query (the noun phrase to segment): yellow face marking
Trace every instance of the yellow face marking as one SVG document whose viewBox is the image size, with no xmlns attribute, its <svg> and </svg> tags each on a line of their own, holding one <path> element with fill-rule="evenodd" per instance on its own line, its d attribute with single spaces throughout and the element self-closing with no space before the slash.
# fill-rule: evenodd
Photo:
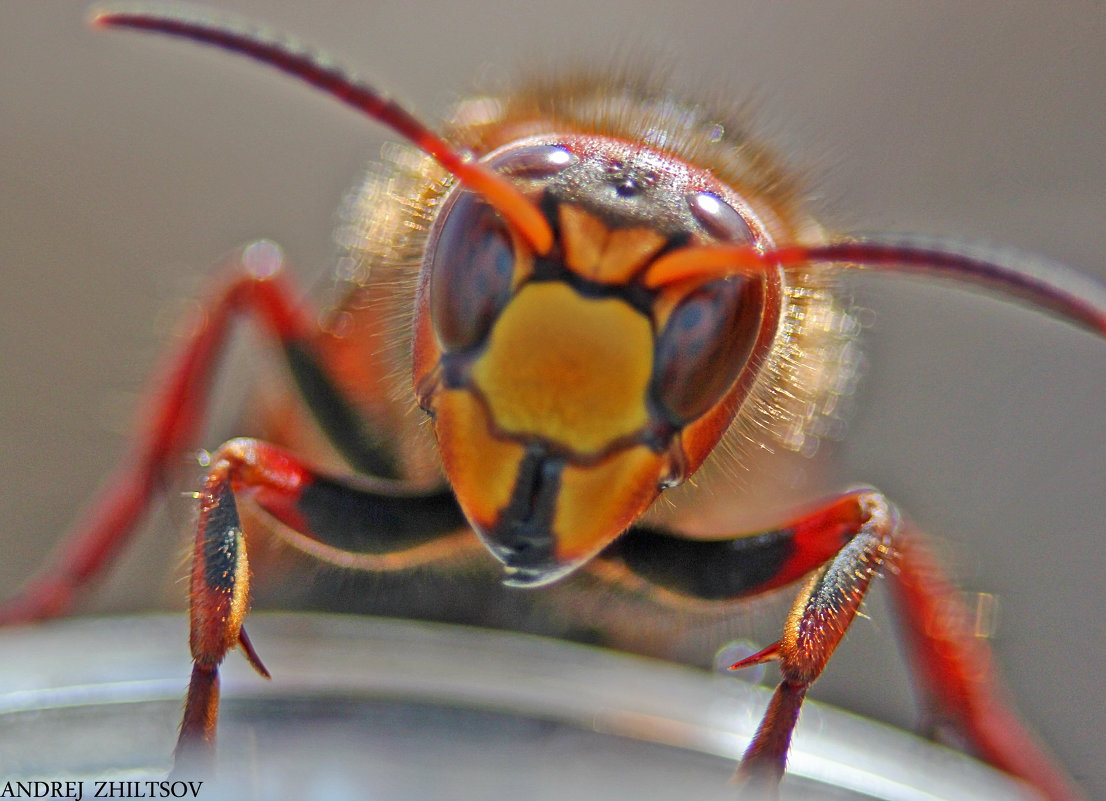
<svg viewBox="0 0 1106 801">
<path fill-rule="evenodd" d="M 438 438 L 444 466 L 466 514 L 479 525 L 490 527 L 510 501 L 520 464 L 525 454 L 524 446 L 495 436 L 491 431 L 485 410 L 479 400 L 466 390 L 443 390 L 438 396 L 435 409 Z"/>
<path fill-rule="evenodd" d="M 552 528 L 555 534 L 556 552 L 559 559 L 565 562 L 586 558 L 600 549 L 631 524 L 656 497 L 661 476 L 666 470 L 667 459 L 644 446 L 637 446 L 616 453 L 598 464 L 589 466 L 566 464 L 563 470 Z"/>
<path fill-rule="evenodd" d="M 565 284 L 553 282 L 526 285 L 504 310 L 492 330 L 486 352 L 475 362 L 471 378 L 489 405 L 495 426 L 510 434 L 539 437 L 583 455 L 598 453 L 617 439 L 637 432 L 649 421 L 645 401 L 653 363 L 653 338 L 648 319 L 623 301 L 615 298 L 587 299 Z"/>
<path fill-rule="evenodd" d="M 608 229 L 600 220 L 577 206 L 563 203 L 560 207 L 561 238 L 564 250 L 564 260 L 567 267 L 582 277 L 601 283 L 616 284 L 628 282 L 666 244 L 667 238 L 648 228 Z"/>
<path fill-rule="evenodd" d="M 559 206 L 559 213 L 565 265 L 579 275 L 590 278 L 601 258 L 609 231 L 605 225 L 596 218 L 577 207 L 566 203 Z"/>
</svg>

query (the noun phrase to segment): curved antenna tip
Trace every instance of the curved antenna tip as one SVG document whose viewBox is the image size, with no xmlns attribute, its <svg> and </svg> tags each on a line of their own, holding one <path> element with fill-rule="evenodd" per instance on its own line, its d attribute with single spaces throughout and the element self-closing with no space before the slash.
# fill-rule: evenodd
<svg viewBox="0 0 1106 801">
<path fill-rule="evenodd" d="M 384 94 L 333 64 L 329 58 L 289 40 L 216 12 L 196 7 L 137 4 L 126 6 L 109 6 L 93 11 L 89 21 L 96 27 L 123 27 L 154 32 L 189 39 L 236 53 L 282 71 L 328 94 L 389 128 L 437 160 L 461 182 L 478 193 L 510 222 L 538 253 L 543 254 L 551 250 L 553 239 L 552 228 L 538 207 L 507 178 L 472 160 Z"/>
<path fill-rule="evenodd" d="M 181 13 L 180 7 L 171 5 L 159 6 L 147 3 L 99 3 L 92 6 L 89 10 L 87 20 L 92 27 L 101 28 L 113 27 L 126 18 L 140 17 L 156 11 L 160 15 L 167 15 L 174 16 Z"/>
</svg>

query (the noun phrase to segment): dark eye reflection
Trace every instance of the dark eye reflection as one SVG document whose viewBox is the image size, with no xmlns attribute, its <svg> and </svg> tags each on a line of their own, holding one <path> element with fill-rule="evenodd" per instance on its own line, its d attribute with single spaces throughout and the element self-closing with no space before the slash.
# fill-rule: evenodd
<svg viewBox="0 0 1106 801">
<path fill-rule="evenodd" d="M 653 396 L 675 426 L 683 426 L 701 416 L 720 401 L 736 380 L 747 361 L 758 334 L 764 307 L 764 288 L 762 280 L 749 277 L 732 277 L 707 283 L 692 292 L 679 303 L 669 318 L 657 342 L 653 376 Z"/>
<path fill-rule="evenodd" d="M 482 341 L 498 314 L 509 300 L 515 259 L 510 235 L 496 211 L 474 193 L 464 191 L 448 210 L 436 242 L 431 267 L 430 300 L 431 317 L 440 342 L 447 351 L 470 347 Z"/>
</svg>

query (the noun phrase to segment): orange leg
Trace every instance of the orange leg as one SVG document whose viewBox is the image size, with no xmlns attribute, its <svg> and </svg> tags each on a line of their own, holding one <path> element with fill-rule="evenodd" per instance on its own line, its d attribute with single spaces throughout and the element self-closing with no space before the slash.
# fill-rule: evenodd
<svg viewBox="0 0 1106 801">
<path fill-rule="evenodd" d="M 783 775 L 790 742 L 807 690 L 821 673 L 856 614 L 874 576 L 888 572 L 920 683 L 935 717 L 953 727 L 984 761 L 1033 785 L 1053 801 L 1077 801 L 1082 797 L 1024 726 L 1008 702 L 986 643 L 973 635 L 972 616 L 925 547 L 919 535 L 903 526 L 893 505 L 876 490 L 866 489 L 845 494 L 776 530 L 719 541 L 691 541 L 674 534 L 646 529 L 632 529 L 601 556 L 610 566 L 642 576 L 660 587 L 686 596 L 718 601 L 762 594 L 810 574 L 789 614 L 782 639 L 733 666 L 737 668 L 768 661 L 778 661 L 782 679 L 738 769 L 737 778 L 758 797 L 772 797 Z"/>
<path fill-rule="evenodd" d="M 792 735 L 807 689 L 819 677 L 861 605 L 872 580 L 892 555 L 894 539 L 898 529 L 898 517 L 893 507 L 877 492 L 869 490 L 847 495 L 790 527 L 797 530 L 824 525 L 827 510 L 838 520 L 843 512 L 854 517 L 856 527 L 847 543 L 807 580 L 789 614 L 781 640 L 764 650 L 734 665 L 731 670 L 769 660 L 777 660 L 782 677 L 763 719 L 738 768 L 737 777 L 742 784 L 770 796 L 782 778 Z"/>
<path fill-rule="evenodd" d="M 263 675 L 268 675 L 242 627 L 249 600 L 249 570 L 235 498 L 243 492 L 280 525 L 287 541 L 323 559 L 353 567 L 391 569 L 457 552 L 459 545 L 446 535 L 461 531 L 471 541 L 466 524 L 449 489 L 413 493 L 391 477 L 395 471 L 393 459 L 368 430 L 327 373 L 317 349 L 318 330 L 314 313 L 299 306 L 292 285 L 282 276 L 280 251 L 263 241 L 245 249 L 235 261 L 231 278 L 205 309 L 199 324 L 152 389 L 149 424 L 108 484 L 109 490 L 62 544 L 47 571 L 0 607 L 0 625 L 42 619 L 63 613 L 78 590 L 93 579 L 128 541 L 145 513 L 163 491 L 166 475 L 179 454 L 192 444 L 207 417 L 211 381 L 236 318 L 254 319 L 281 349 L 306 406 L 335 447 L 363 477 L 352 483 L 320 476 L 279 448 L 249 440 L 231 440 L 215 454 L 200 497 L 200 518 L 193 547 L 190 642 L 194 663 L 176 757 L 182 771 L 203 771 L 212 760 L 219 699 L 218 667 L 229 649 L 241 646 L 252 665 Z"/>
<path fill-rule="evenodd" d="M 400 567 L 457 551 L 449 535 L 463 536 L 474 543 L 458 505 L 449 491 L 411 492 L 397 482 L 361 479 L 347 481 L 321 476 L 289 452 L 258 440 L 234 439 L 222 446 L 214 455 L 200 495 L 200 512 L 193 544 L 190 592 L 190 644 L 194 664 L 175 756 L 175 773 L 205 773 L 212 767 L 218 711 L 219 666 L 230 649 L 240 645 L 249 661 L 262 676 L 269 677 L 242 627 L 249 603 L 249 567 L 237 502 L 247 497 L 279 525 L 284 537 L 294 545 L 330 561 L 381 570 Z"/>
<path fill-rule="evenodd" d="M 281 274 L 282 260 L 278 247 L 262 241 L 244 249 L 232 263 L 232 277 L 205 309 L 195 330 L 150 389 L 148 406 L 152 409 L 144 430 L 116 472 L 107 480 L 105 492 L 65 538 L 45 569 L 13 598 L 0 603 L 0 625 L 44 619 L 64 613 L 78 590 L 95 578 L 124 546 L 165 486 L 166 478 L 182 452 L 195 445 L 197 435 L 207 417 L 212 377 L 230 334 L 232 322 L 239 316 L 255 319 L 282 350 L 306 404 L 335 445 L 359 471 L 389 477 L 393 462 L 381 446 L 366 433 L 365 427 L 326 376 L 315 352 L 314 341 L 318 334 L 313 311 L 300 307 L 291 283 Z"/>
<path fill-rule="evenodd" d="M 1082 798 L 1016 713 L 984 639 L 976 636 L 973 614 L 954 585 L 947 579 L 922 537 L 912 532 L 898 543 L 900 557 L 891 584 L 892 595 L 903 624 L 903 637 L 925 707 L 933 722 L 958 732 L 981 759 L 1039 789 L 1051 801 L 1077 801 Z"/>
</svg>

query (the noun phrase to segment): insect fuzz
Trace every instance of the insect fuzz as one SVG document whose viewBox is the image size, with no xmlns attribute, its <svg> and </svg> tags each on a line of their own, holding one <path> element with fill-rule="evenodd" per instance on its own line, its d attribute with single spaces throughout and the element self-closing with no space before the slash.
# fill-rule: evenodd
<svg viewBox="0 0 1106 801">
<path fill-rule="evenodd" d="M 790 200 L 767 160 L 737 164 L 738 143 L 724 137 L 719 117 L 681 106 L 684 126 L 667 152 L 641 143 L 673 103 L 642 83 L 587 83 L 579 78 L 527 89 L 506 99 L 473 101 L 459 108 L 448 136 L 481 154 L 483 163 L 510 177 L 541 210 L 555 235 L 549 252 L 537 253 L 468 188 L 438 189 L 439 171 L 428 159 L 414 160 L 402 193 L 395 192 L 396 178 L 370 180 L 362 191 L 347 238 L 366 283 L 358 300 L 371 295 L 374 280 L 395 286 L 396 231 L 426 231 L 406 238 L 421 258 L 421 278 L 389 302 L 416 308 L 410 347 L 398 336 L 397 354 L 414 353 L 414 382 L 419 405 L 431 415 L 443 465 L 462 507 L 489 549 L 506 567 L 512 585 L 544 585 L 589 560 L 648 509 L 662 488 L 679 486 L 705 462 L 723 436 L 738 449 L 800 443 L 851 380 L 848 319 L 834 302 L 829 269 L 785 277 L 778 268 L 751 274 L 665 281 L 652 271 L 674 253 L 719 242 L 770 251 L 777 241 L 817 232 Z M 715 153 L 711 168 L 692 166 L 671 151 Z"/>
</svg>

